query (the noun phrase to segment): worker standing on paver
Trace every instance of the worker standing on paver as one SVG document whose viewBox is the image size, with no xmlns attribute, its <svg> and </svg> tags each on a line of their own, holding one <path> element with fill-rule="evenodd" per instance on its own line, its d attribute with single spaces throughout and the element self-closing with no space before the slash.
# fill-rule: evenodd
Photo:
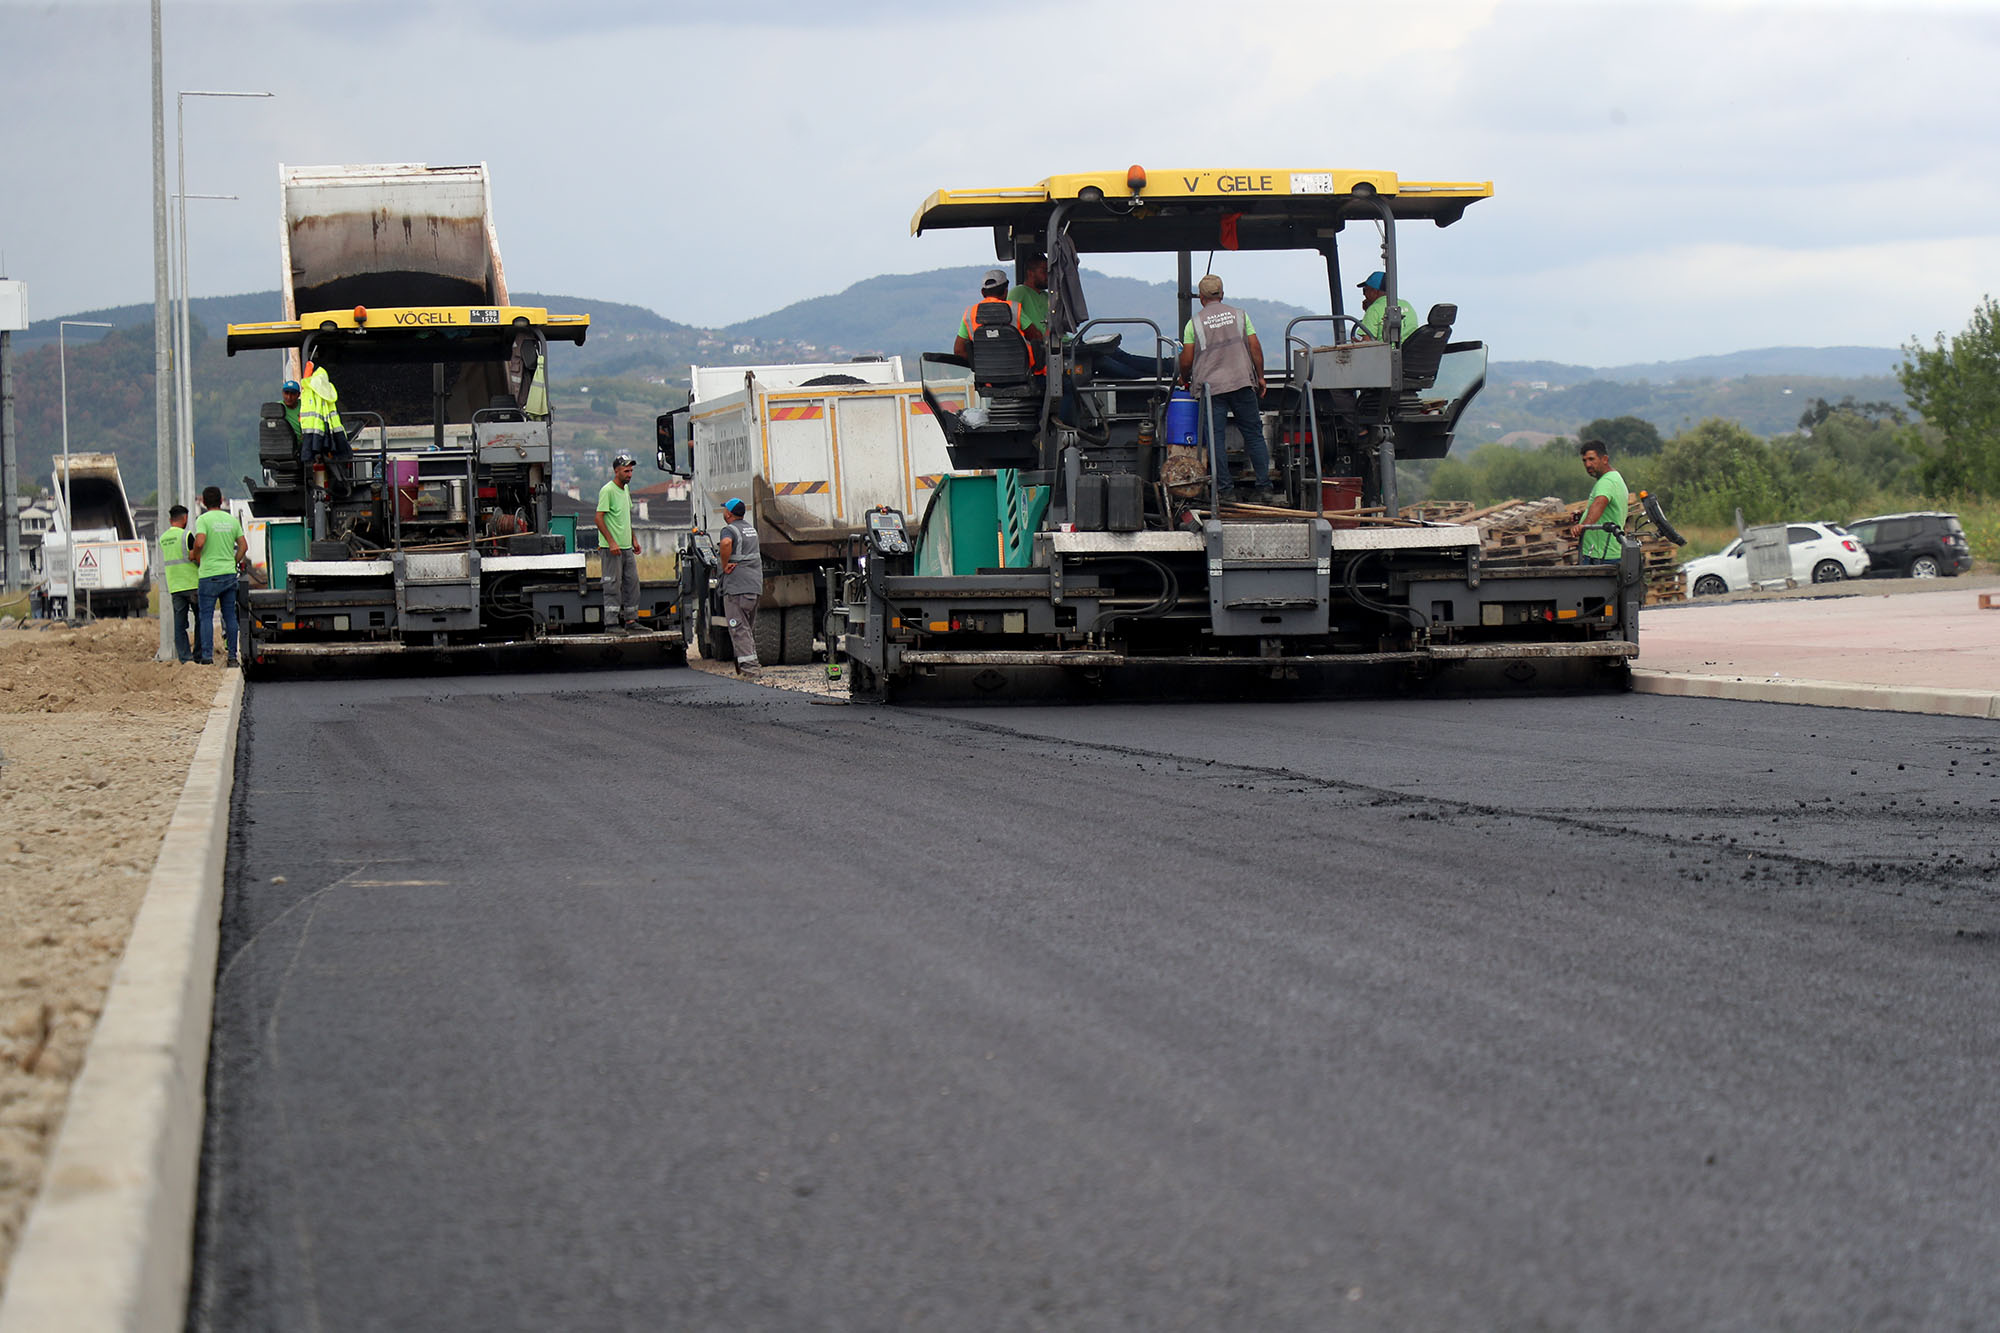
<svg viewBox="0 0 2000 1333">
<path fill-rule="evenodd" d="M 189 549 L 189 512 L 185 506 L 175 505 L 169 510 L 170 526 L 159 536 L 158 543 L 173 625 L 177 662 L 186 663 L 193 659 L 194 649 L 191 633 L 197 609 L 199 579 L 194 558 Z"/>
<path fill-rule="evenodd" d="M 1234 417 L 1254 474 L 1255 502 L 1274 503 L 1280 498 L 1271 491 L 1269 452 L 1262 425 L 1260 399 L 1267 386 L 1261 344 L 1247 312 L 1223 302 L 1222 278 L 1208 273 L 1196 286 L 1201 307 L 1185 325 L 1178 373 L 1191 390 L 1207 389 L 1212 405 L 1211 435 L 1212 465 L 1222 503 L 1235 499 L 1224 439 L 1228 420 Z"/>
<path fill-rule="evenodd" d="M 1595 482 L 1580 523 L 1564 528 L 1565 537 L 1579 540 L 1579 564 L 1615 564 L 1622 558 L 1622 542 L 1618 535 L 1601 526 L 1607 522 L 1622 528 L 1629 504 L 1629 491 L 1621 475 L 1612 467 L 1607 444 L 1593 438 L 1581 444 L 1583 466 Z"/>
<path fill-rule="evenodd" d="M 214 612 L 220 604 L 224 627 L 227 667 L 238 667 L 238 571 L 249 547 L 238 520 L 224 507 L 221 488 L 209 485 L 202 493 L 204 511 L 193 526 L 192 550 L 198 560 L 197 643 L 195 660 L 202 664 L 213 664 Z"/>
<path fill-rule="evenodd" d="M 730 520 L 722 530 L 718 551 L 722 567 L 721 593 L 739 674 L 755 674 L 760 665 L 754 635 L 754 625 L 763 583 L 759 536 L 753 523 L 747 518 L 747 506 L 741 498 L 730 498 L 723 507 Z"/>
<path fill-rule="evenodd" d="M 612 478 L 600 488 L 595 519 L 600 535 L 601 578 L 604 595 L 604 624 L 607 632 L 624 633 L 638 629 L 637 614 L 640 591 L 640 579 L 632 531 L 632 503 L 629 486 L 636 459 L 622 452 L 614 457 Z"/>
</svg>

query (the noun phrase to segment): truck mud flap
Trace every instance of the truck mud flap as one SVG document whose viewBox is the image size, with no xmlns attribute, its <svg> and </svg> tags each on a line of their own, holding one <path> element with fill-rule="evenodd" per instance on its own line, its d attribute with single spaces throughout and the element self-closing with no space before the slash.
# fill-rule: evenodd
<svg viewBox="0 0 2000 1333">
<path fill-rule="evenodd" d="M 1465 696 L 1622 691 L 1629 688 L 1629 663 L 1638 648 L 1623 640 L 1584 643 L 1451 645 L 1398 652 L 1282 657 L 1137 657 L 1111 652 L 1040 652 L 909 650 L 902 655 L 900 674 L 875 691 L 893 702 L 985 703 L 1068 701 L 1202 701 Z"/>
</svg>

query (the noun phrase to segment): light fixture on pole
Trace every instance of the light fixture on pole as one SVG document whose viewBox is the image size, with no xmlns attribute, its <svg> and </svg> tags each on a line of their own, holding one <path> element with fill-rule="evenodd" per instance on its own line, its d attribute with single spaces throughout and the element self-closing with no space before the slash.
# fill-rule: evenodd
<svg viewBox="0 0 2000 1333">
<path fill-rule="evenodd" d="M 114 324 L 92 321 L 63 320 L 59 322 L 59 370 L 63 456 L 62 483 L 62 517 L 64 533 L 65 559 L 69 567 L 66 579 L 70 591 L 65 609 L 67 619 L 75 620 L 76 568 L 76 535 L 72 519 L 69 433 L 67 419 L 66 356 L 66 331 L 68 327 L 114 328 Z M 89 606 L 86 596 L 85 611 L 88 619 Z"/>
<path fill-rule="evenodd" d="M 187 267 L 186 199 L 236 201 L 237 195 L 203 194 L 177 194 L 173 197 L 176 211 L 178 266 L 176 273 L 176 308 L 174 342 L 177 444 L 177 457 L 174 470 L 176 491 L 181 503 L 193 509 L 194 484 L 192 406 L 192 365 L 190 352 L 189 307 L 190 296 Z"/>
<path fill-rule="evenodd" d="M 176 326 L 176 384 L 180 402 L 178 419 L 179 439 L 175 472 L 179 475 L 181 502 L 192 508 L 193 492 L 191 375 L 187 365 L 188 303 L 191 293 L 187 277 L 185 147 L 185 99 L 192 97 L 271 98 L 276 94 L 266 91 L 182 90 L 176 94 L 176 126 L 179 212 L 180 304 Z"/>
</svg>

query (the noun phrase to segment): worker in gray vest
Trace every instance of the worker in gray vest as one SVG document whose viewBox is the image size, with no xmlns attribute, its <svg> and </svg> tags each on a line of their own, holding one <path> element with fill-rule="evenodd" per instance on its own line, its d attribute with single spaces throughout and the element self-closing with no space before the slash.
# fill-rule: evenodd
<svg viewBox="0 0 2000 1333">
<path fill-rule="evenodd" d="M 1224 442 L 1227 421 L 1234 417 L 1255 476 L 1254 502 L 1273 503 L 1280 499 L 1271 492 L 1269 453 L 1261 419 L 1260 400 L 1266 386 L 1262 347 L 1247 313 L 1222 301 L 1223 283 L 1216 274 L 1203 276 L 1197 288 L 1201 306 L 1184 328 L 1179 366 L 1181 380 L 1198 393 L 1205 386 L 1212 404 L 1211 463 L 1223 503 L 1235 498 Z"/>
<path fill-rule="evenodd" d="M 747 518 L 747 506 L 741 498 L 731 498 L 722 506 L 729 519 L 722 530 L 718 550 L 722 571 L 720 589 L 739 674 L 756 674 L 759 665 L 753 627 L 763 584 L 759 536 L 753 523 Z"/>
</svg>

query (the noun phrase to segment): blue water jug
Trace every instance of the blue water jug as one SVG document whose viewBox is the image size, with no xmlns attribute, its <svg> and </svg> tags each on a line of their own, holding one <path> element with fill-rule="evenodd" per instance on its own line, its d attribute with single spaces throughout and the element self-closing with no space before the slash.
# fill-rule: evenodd
<svg viewBox="0 0 2000 1333">
<path fill-rule="evenodd" d="M 1165 437 L 1167 444 L 1198 445 L 1198 422 L 1199 402 L 1190 392 L 1183 390 L 1174 390 L 1167 403 L 1165 418 Z"/>
</svg>

